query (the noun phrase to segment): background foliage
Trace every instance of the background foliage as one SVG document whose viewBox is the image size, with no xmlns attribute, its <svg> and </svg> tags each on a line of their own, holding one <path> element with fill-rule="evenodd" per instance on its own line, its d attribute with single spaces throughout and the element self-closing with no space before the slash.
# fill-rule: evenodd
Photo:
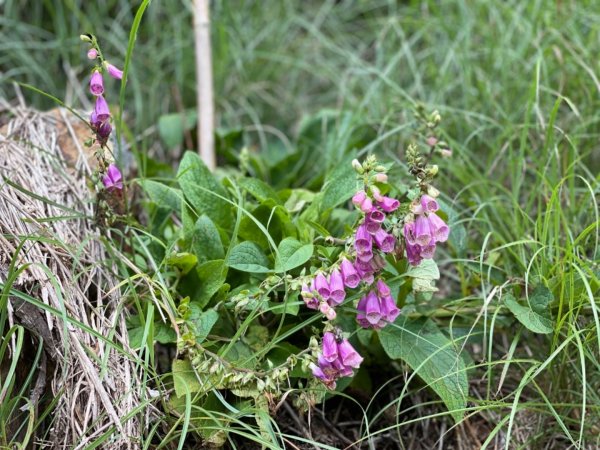
<svg viewBox="0 0 600 450">
<path fill-rule="evenodd" d="M 396 162 L 392 174 L 399 179 L 407 177 L 401 156 L 417 124 L 412 113 L 418 102 L 442 112 L 443 136 L 454 153 L 441 162 L 438 184 L 454 231 L 452 242 L 436 254 L 441 270 L 440 291 L 424 308 L 418 303 L 405 311 L 436 323 L 458 346 L 467 345 L 471 380 L 466 423 L 474 424 L 480 444 L 504 442 L 507 447 L 541 448 L 546 444 L 594 447 L 600 434 L 598 293 L 599 93 L 600 18 L 594 1 L 445 1 L 315 2 L 213 2 L 213 47 L 221 175 L 229 173 L 226 162 L 269 184 L 278 196 L 289 187 L 319 191 L 326 181 L 335 179 L 342 162 L 371 151 Z M 143 19 L 130 69 L 125 116 L 141 177 L 164 181 L 173 177 L 186 148 L 193 148 L 195 86 L 190 7 L 186 1 L 152 2 Z M 85 30 L 96 34 L 116 63 L 123 60 L 136 6 L 124 0 L 30 2 L 5 0 L 0 21 L 0 94 L 11 99 L 15 93 L 9 79 L 28 82 L 76 106 L 85 106 L 85 90 L 86 60 L 78 35 Z M 400 411 L 389 427 L 401 435 L 435 417 L 444 409 L 428 404 L 418 381 L 407 375 L 408 383 L 398 392 L 379 393 L 380 404 L 364 413 L 369 419 L 361 437 L 376 437 L 377 421 L 391 404 Z M 174 419 L 168 439 L 178 439 L 186 420 Z M 52 106 L 44 97 L 26 92 L 28 101 L 43 108 Z M 173 232 L 153 215 L 154 235 Z M 224 223 L 229 220 L 218 208 L 211 220 Z M 343 230 L 342 217 L 334 217 L 332 232 Z M 151 317 L 146 305 L 138 303 L 140 317 Z M 211 410 L 217 400 L 210 398 L 199 409 Z M 177 197 L 164 197 L 179 209 Z M 298 203 L 311 194 L 298 192 Z M 396 366 L 395 373 L 404 374 L 405 366 Z M 215 234 L 208 225 L 200 232 Z M 210 250 L 220 259 L 220 248 Z"/>
</svg>

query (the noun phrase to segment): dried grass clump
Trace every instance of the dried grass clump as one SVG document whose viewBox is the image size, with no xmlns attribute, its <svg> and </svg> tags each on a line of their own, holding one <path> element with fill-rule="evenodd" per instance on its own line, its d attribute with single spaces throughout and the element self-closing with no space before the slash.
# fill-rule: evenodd
<svg viewBox="0 0 600 450">
<path fill-rule="evenodd" d="M 140 415 L 134 412 L 144 397 L 133 353 L 128 346 L 126 324 L 113 266 L 94 223 L 94 202 L 89 180 L 93 167 L 90 151 L 80 144 L 90 133 L 81 121 L 67 119 L 69 113 L 63 110 L 41 113 L 22 106 L 12 107 L 5 102 L 0 109 L 0 164 L 0 282 L 5 283 L 11 261 L 17 257 L 17 267 L 29 266 L 20 275 L 12 287 L 31 296 L 58 312 L 43 310 L 16 296 L 9 297 L 8 316 L 10 325 L 19 324 L 26 328 L 33 340 L 43 339 L 44 352 L 38 378 L 30 392 L 30 400 L 38 403 L 44 396 L 58 399 L 52 412 L 51 424 L 44 434 L 44 442 L 37 441 L 36 446 L 54 448 L 85 448 L 106 433 L 111 434 L 99 447 L 109 449 L 138 448 L 142 433 Z M 107 339 L 103 340 L 82 328 L 81 323 Z M 23 249 L 17 253 L 18 245 L 24 241 Z M 47 380 L 41 375 L 47 370 Z"/>
</svg>

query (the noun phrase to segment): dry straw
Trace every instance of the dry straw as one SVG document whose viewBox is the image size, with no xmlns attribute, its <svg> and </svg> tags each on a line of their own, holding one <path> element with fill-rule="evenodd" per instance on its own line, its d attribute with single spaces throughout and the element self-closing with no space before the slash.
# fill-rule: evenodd
<svg viewBox="0 0 600 450">
<path fill-rule="evenodd" d="M 43 398 L 59 398 L 52 414 L 50 430 L 37 445 L 52 448 L 85 448 L 97 439 L 103 442 L 99 447 L 112 449 L 137 448 L 142 433 L 140 416 L 134 412 L 145 395 L 140 390 L 139 369 L 128 343 L 123 307 L 113 266 L 93 221 L 94 205 L 90 181 L 94 164 L 81 143 L 91 133 L 81 121 L 70 120 L 65 110 L 42 113 L 20 106 L 14 107 L 4 102 L 0 109 L 0 167 L 0 282 L 5 283 L 11 261 L 17 257 L 17 267 L 29 265 L 12 287 L 37 299 L 60 313 L 46 311 L 14 296 L 10 297 L 8 307 L 8 323 L 22 325 L 34 341 L 44 340 L 44 352 L 37 378 L 30 392 L 30 401 L 37 403 Z M 84 329 L 81 323 L 106 339 L 101 339 Z M 15 253 L 22 240 L 26 241 L 21 252 Z M 105 440 L 102 436 L 108 433 L 111 437 Z"/>
</svg>

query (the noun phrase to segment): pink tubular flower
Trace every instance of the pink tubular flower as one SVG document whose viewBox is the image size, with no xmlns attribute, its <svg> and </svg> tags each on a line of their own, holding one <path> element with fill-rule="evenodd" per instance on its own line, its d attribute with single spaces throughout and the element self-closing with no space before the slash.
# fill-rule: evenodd
<svg viewBox="0 0 600 450">
<path fill-rule="evenodd" d="M 432 239 L 432 235 L 430 223 L 427 217 L 420 215 L 416 218 L 414 227 L 415 233 L 415 242 L 422 246 L 428 245 Z"/>
<path fill-rule="evenodd" d="M 381 297 L 381 307 L 385 317 L 385 321 L 389 323 L 393 323 L 396 319 L 400 313 L 400 311 L 395 302 L 393 298 L 390 295 Z"/>
<path fill-rule="evenodd" d="M 115 190 L 122 190 L 123 188 L 122 175 L 117 166 L 111 163 L 108 168 L 106 174 L 103 178 L 103 183 L 106 189 L 110 191 Z"/>
<path fill-rule="evenodd" d="M 367 196 L 364 190 L 363 190 L 356 192 L 352 198 L 352 202 L 356 207 L 360 208 L 362 204 L 365 200 Z"/>
<path fill-rule="evenodd" d="M 352 263 L 345 258 L 341 261 L 341 272 L 345 285 L 350 288 L 356 288 L 360 282 L 360 277 L 357 272 Z"/>
<path fill-rule="evenodd" d="M 107 62 L 105 62 L 105 66 L 110 76 L 116 79 L 117 79 L 121 80 L 123 76 L 123 72 L 111 64 Z"/>
<path fill-rule="evenodd" d="M 367 231 L 366 226 L 362 223 L 357 229 L 355 236 L 355 247 L 358 252 L 362 253 L 366 252 L 371 251 L 372 247 L 372 239 L 371 234 Z"/>
<path fill-rule="evenodd" d="M 338 345 L 338 352 L 339 358 L 344 366 L 348 366 L 354 368 L 358 368 L 363 360 L 363 359 L 353 347 L 347 339 L 343 339 Z"/>
<path fill-rule="evenodd" d="M 90 80 L 90 91 L 93 95 L 98 96 L 103 94 L 104 90 L 102 73 L 96 70 L 93 73 Z"/>
<path fill-rule="evenodd" d="M 102 144 L 106 144 L 107 141 L 111 133 L 112 129 L 112 127 L 108 121 L 104 121 L 106 122 L 101 122 L 97 125 L 96 129 L 96 133 L 98 141 Z"/>
<path fill-rule="evenodd" d="M 329 290 L 330 288 L 330 301 L 334 304 L 330 306 L 339 305 L 345 298 L 346 294 L 344 288 L 344 284 L 342 276 L 338 269 L 334 269 L 330 275 Z"/>
<path fill-rule="evenodd" d="M 379 229 L 374 235 L 374 239 L 379 249 L 385 253 L 388 253 L 393 251 L 395 247 L 395 239 L 393 236 L 382 229 Z"/>
<path fill-rule="evenodd" d="M 377 294 L 381 297 L 386 297 L 391 295 L 391 291 L 389 287 L 383 280 L 379 279 L 377 282 Z"/>
<path fill-rule="evenodd" d="M 94 111 L 97 122 L 104 122 L 110 118 L 110 113 L 108 105 L 106 101 L 102 95 L 98 95 L 96 99 L 95 107 Z"/>
<path fill-rule="evenodd" d="M 315 278 L 315 288 L 319 295 L 325 300 L 329 299 L 330 295 L 330 291 L 329 284 L 326 278 L 323 274 L 319 272 Z"/>
<path fill-rule="evenodd" d="M 406 222 L 404 226 L 404 236 L 407 243 L 412 245 L 416 244 L 415 227 L 415 223 L 413 222 Z"/>
<path fill-rule="evenodd" d="M 364 252 L 357 252 L 357 259 L 358 261 L 366 263 L 371 261 L 374 256 L 372 249 L 370 249 Z"/>
<path fill-rule="evenodd" d="M 379 299 L 376 294 L 371 290 L 366 297 L 366 301 L 364 305 L 364 312 L 366 320 L 372 325 L 377 325 L 381 319 L 383 315 L 380 304 Z"/>
<path fill-rule="evenodd" d="M 328 362 L 332 362 L 338 358 L 338 348 L 335 336 L 332 332 L 327 332 L 323 334 L 322 345 L 322 355 Z"/>
<path fill-rule="evenodd" d="M 438 210 L 439 206 L 436 200 L 430 196 L 428 195 L 423 195 L 421 198 L 420 202 L 423 209 L 423 211 L 430 212 L 434 212 Z"/>
<path fill-rule="evenodd" d="M 377 204 L 382 210 L 389 213 L 394 211 L 400 206 L 400 202 L 397 200 L 389 197 L 383 196 L 381 201 L 378 201 Z"/>
<path fill-rule="evenodd" d="M 379 210 L 374 208 L 369 212 L 367 216 L 367 220 L 373 222 L 382 223 L 385 219 L 385 214 Z"/>
<path fill-rule="evenodd" d="M 430 227 L 433 232 L 433 236 L 436 242 L 444 242 L 448 239 L 449 233 L 449 228 L 447 224 L 438 216 L 434 213 L 430 213 L 428 217 L 430 223 Z"/>
<path fill-rule="evenodd" d="M 406 249 L 407 259 L 409 263 L 414 266 L 418 265 L 422 260 L 421 251 L 421 247 L 417 244 L 410 244 L 407 240 L 406 245 Z"/>
<path fill-rule="evenodd" d="M 428 245 L 421 247 L 420 256 L 424 259 L 429 259 L 433 258 L 436 249 L 436 245 L 435 242 L 433 243 L 428 244 Z"/>
</svg>

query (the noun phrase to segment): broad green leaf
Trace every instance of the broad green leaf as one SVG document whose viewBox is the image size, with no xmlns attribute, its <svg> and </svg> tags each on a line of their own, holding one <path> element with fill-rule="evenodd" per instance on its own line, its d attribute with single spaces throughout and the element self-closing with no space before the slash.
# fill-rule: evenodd
<svg viewBox="0 0 600 450">
<path fill-rule="evenodd" d="M 160 207 L 179 212 L 181 205 L 182 194 L 180 190 L 155 181 L 146 179 L 147 180 L 141 180 L 139 183 L 142 188 L 147 194 L 151 201 Z"/>
<path fill-rule="evenodd" d="M 513 314 L 526 328 L 535 333 L 548 334 L 553 332 L 553 322 L 550 317 L 549 306 L 552 294 L 548 291 L 541 290 L 539 291 L 536 289 L 532 294 L 529 305 L 521 305 L 512 294 L 508 293 L 503 296 L 504 303 Z"/>
<path fill-rule="evenodd" d="M 200 343 L 204 341 L 219 318 L 219 314 L 213 308 L 203 312 L 201 308 L 198 304 L 190 304 L 191 314 L 188 322 L 192 325 L 197 343 Z"/>
<path fill-rule="evenodd" d="M 256 178 L 242 178 L 237 181 L 240 187 L 245 190 L 262 203 L 269 199 L 272 200 L 278 204 L 281 202 L 276 192 L 268 185 L 262 181 Z"/>
<path fill-rule="evenodd" d="M 206 215 L 203 215 L 196 221 L 191 238 L 191 247 L 200 262 L 204 262 L 210 260 L 223 259 L 225 255 L 219 232 L 213 221 Z"/>
<path fill-rule="evenodd" d="M 268 305 L 269 311 L 274 314 L 285 314 L 294 316 L 298 315 L 300 309 L 300 305 L 304 302 L 297 301 L 291 298 L 286 302 L 269 302 Z"/>
<path fill-rule="evenodd" d="M 293 269 L 307 262 L 313 254 L 314 248 L 312 244 L 304 244 L 293 238 L 286 238 L 279 243 L 278 250 L 278 256 L 275 262 L 275 272 L 285 272 Z"/>
<path fill-rule="evenodd" d="M 316 195 L 314 192 L 304 189 L 294 189 L 289 191 L 289 196 L 285 202 L 285 208 L 291 213 L 299 212 L 303 209 L 305 205 L 310 204 L 314 199 Z"/>
<path fill-rule="evenodd" d="M 401 315 L 394 324 L 390 324 L 379 332 L 380 341 L 385 351 L 390 358 L 403 360 L 422 378 L 424 382 L 434 390 L 443 401 L 456 422 L 460 421 L 463 416 L 468 390 L 468 381 L 464 361 L 457 352 L 453 344 L 438 328 L 434 322 L 429 319 L 419 319 L 413 320 Z"/>
<path fill-rule="evenodd" d="M 232 249 L 227 260 L 227 265 L 232 268 L 245 272 L 258 273 L 265 273 L 271 271 L 268 267 L 270 262 L 256 243 L 250 241 L 246 241 L 239 244 Z"/>
<path fill-rule="evenodd" d="M 440 278 L 440 273 L 436 263 L 433 259 L 423 259 L 419 265 L 415 266 L 410 266 L 408 270 L 406 271 L 406 275 L 415 278 L 419 278 L 425 280 L 436 280 Z"/>
<path fill-rule="evenodd" d="M 197 119 L 197 115 L 196 111 L 187 111 L 183 113 L 174 113 L 161 116 L 158 121 L 158 129 L 159 135 L 167 147 L 171 148 L 179 146 L 183 144 L 184 132 L 191 129 L 195 126 Z"/>
<path fill-rule="evenodd" d="M 217 182 L 213 175 L 196 153 L 187 151 L 180 164 L 177 176 L 180 185 L 185 196 L 198 214 L 206 214 L 218 225 L 226 229 L 230 228 L 232 221 L 232 208 L 229 202 L 224 199 L 228 197 L 227 193 L 222 185 Z"/>
<path fill-rule="evenodd" d="M 166 263 L 171 266 L 177 267 L 183 274 L 187 274 L 198 262 L 198 258 L 194 255 L 190 253 L 183 252 L 181 253 L 177 253 L 168 257 Z"/>
<path fill-rule="evenodd" d="M 193 369 L 190 361 L 186 359 L 182 360 L 175 359 L 172 364 L 172 372 L 175 392 L 178 398 L 188 393 L 192 393 L 202 391 L 202 387 Z"/>
<path fill-rule="evenodd" d="M 353 196 L 356 191 L 357 183 L 356 173 L 351 164 L 342 162 L 340 166 L 331 174 L 324 186 L 323 191 L 323 196 L 320 205 L 320 211 L 323 212 L 335 207 L 348 200 Z"/>
<path fill-rule="evenodd" d="M 197 299 L 201 307 L 204 307 L 210 300 L 214 294 L 218 292 L 223 285 L 225 281 L 227 273 L 227 267 L 224 260 L 215 260 L 204 263 L 197 268 L 198 276 L 200 280 L 199 293 Z"/>
</svg>

